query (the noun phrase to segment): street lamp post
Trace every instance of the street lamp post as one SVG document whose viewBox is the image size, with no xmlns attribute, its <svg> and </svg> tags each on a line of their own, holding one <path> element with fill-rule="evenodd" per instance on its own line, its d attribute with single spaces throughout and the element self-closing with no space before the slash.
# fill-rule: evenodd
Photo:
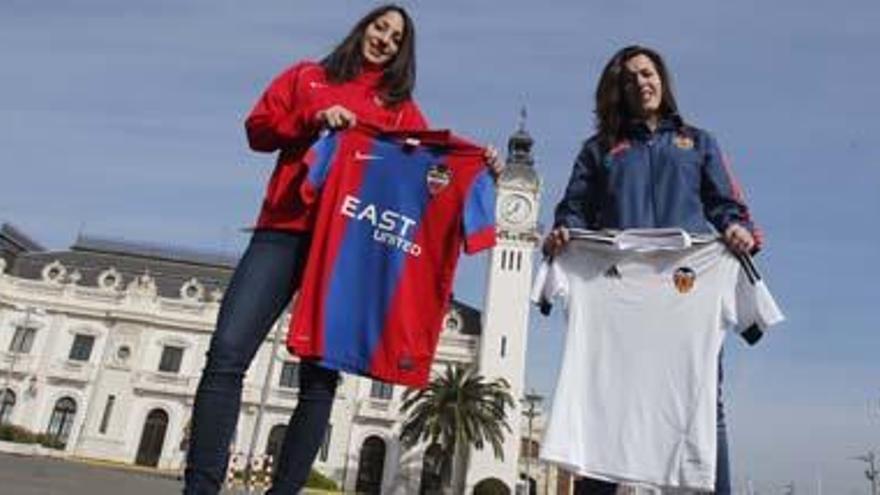
<svg viewBox="0 0 880 495">
<path fill-rule="evenodd" d="M 526 480 L 526 490 L 529 495 L 532 495 L 531 488 L 531 459 L 533 451 L 533 442 L 532 438 L 533 428 L 533 419 L 541 413 L 535 407 L 543 401 L 543 397 L 533 391 L 526 394 L 521 401 L 528 407 L 523 411 L 523 415 L 528 419 L 527 426 L 528 430 L 527 437 L 527 449 L 525 458 Z"/>
<path fill-rule="evenodd" d="M 4 381 L 4 385 L 0 399 L 0 404 L 5 404 L 10 389 L 12 377 L 21 349 L 17 348 L 21 346 L 20 344 L 16 345 L 15 338 L 15 330 L 13 330 L 13 339 L 10 343 L 8 354 L 10 355 L 9 364 Z M 16 310 L 24 312 L 24 322 L 22 326 L 25 330 L 30 328 L 30 321 L 33 314 L 45 314 L 44 310 L 31 306 L 13 305 Z M 4 418 L 0 418 L 1 423 Z"/>
</svg>

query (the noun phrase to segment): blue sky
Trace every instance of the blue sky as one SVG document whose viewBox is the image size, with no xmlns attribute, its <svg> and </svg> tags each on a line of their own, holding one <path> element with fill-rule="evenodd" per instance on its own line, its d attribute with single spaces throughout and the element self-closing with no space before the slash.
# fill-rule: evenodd
<svg viewBox="0 0 880 495">
<path fill-rule="evenodd" d="M 418 99 L 433 124 L 503 147 L 516 122 L 519 106 L 527 104 L 538 168 L 544 179 L 542 218 L 545 223 L 564 186 L 580 142 L 591 131 L 592 96 L 601 67 L 617 48 L 635 42 L 653 45 L 668 57 L 684 117 L 714 133 L 730 157 L 756 216 L 767 232 L 767 248 L 758 262 L 789 319 L 755 349 L 731 341 L 726 353 L 727 396 L 735 481 L 743 487 L 747 478 L 766 494 L 794 480 L 799 493 L 816 493 L 819 478 L 825 494 L 867 493 L 861 465 L 849 458 L 880 446 L 880 342 L 875 281 L 879 279 L 880 150 L 875 146 L 880 111 L 876 47 L 880 45 L 880 5 L 875 0 L 692 2 L 587 1 L 406 1 L 418 23 Z M 274 157 L 247 151 L 241 120 L 271 77 L 296 59 L 321 57 L 372 3 L 352 1 L 264 2 L 152 0 L 148 2 L 5 0 L 0 7 L 0 219 L 10 221 L 49 247 L 64 248 L 81 232 L 223 251 L 239 251 L 248 238 L 238 230 L 253 221 Z M 535 319 L 530 332 L 528 383 L 542 393 L 551 394 L 563 335 L 559 318 Z M 484 289 L 485 261 L 480 259 L 463 262 L 455 288 L 460 298 L 479 307 Z"/>
</svg>

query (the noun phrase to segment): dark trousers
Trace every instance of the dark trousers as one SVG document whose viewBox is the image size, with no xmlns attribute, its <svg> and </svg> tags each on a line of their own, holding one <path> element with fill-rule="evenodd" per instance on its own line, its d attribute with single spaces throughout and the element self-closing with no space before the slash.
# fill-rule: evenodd
<svg viewBox="0 0 880 495">
<path fill-rule="evenodd" d="M 273 324 L 288 304 L 299 285 L 309 246 L 309 235 L 272 231 L 256 231 L 236 269 L 222 300 L 216 329 L 210 343 L 206 363 L 196 394 L 192 418 L 192 428 L 185 475 L 185 494 L 216 494 L 221 490 L 229 459 L 229 449 L 239 415 L 244 374 Z M 272 493 L 295 494 L 304 484 L 325 434 L 338 380 L 338 372 L 304 361 L 301 365 L 299 399 L 287 429 L 280 457 L 275 465 Z"/>
<path fill-rule="evenodd" d="M 717 419 L 716 442 L 717 447 L 715 495 L 731 495 L 731 487 L 729 474 L 730 468 L 729 461 L 725 419 L 723 407 L 722 394 L 723 369 L 721 356 L 719 356 L 717 403 L 716 415 Z M 581 478 L 574 483 L 574 495 L 615 495 L 617 484 L 587 478 Z"/>
</svg>

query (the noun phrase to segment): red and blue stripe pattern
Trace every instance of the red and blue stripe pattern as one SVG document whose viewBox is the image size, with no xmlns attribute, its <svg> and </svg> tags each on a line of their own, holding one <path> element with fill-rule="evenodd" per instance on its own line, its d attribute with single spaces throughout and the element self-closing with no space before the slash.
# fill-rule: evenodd
<svg viewBox="0 0 880 495">
<path fill-rule="evenodd" d="M 494 245 L 494 184 L 484 167 L 482 149 L 453 136 L 417 133 L 385 135 L 364 126 L 325 135 L 313 146 L 309 161 L 309 176 L 302 195 L 317 203 L 318 212 L 311 250 L 288 338 L 288 348 L 302 357 L 320 360 L 323 366 L 413 386 L 425 385 L 452 287 L 454 270 L 463 247 L 470 254 Z M 418 145 L 404 138 L 416 138 L 424 136 Z"/>
</svg>

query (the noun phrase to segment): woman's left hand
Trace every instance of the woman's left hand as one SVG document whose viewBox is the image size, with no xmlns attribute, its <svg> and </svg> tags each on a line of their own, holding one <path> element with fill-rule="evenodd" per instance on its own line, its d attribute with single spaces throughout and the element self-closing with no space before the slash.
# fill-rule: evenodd
<svg viewBox="0 0 880 495">
<path fill-rule="evenodd" d="M 500 158 L 498 150 L 492 145 L 488 145 L 484 154 L 484 157 L 486 165 L 489 169 L 489 171 L 493 178 L 497 179 L 501 173 L 504 167 L 504 165 Z"/>
<path fill-rule="evenodd" d="M 727 245 L 734 251 L 741 254 L 749 254 L 755 246 L 755 241 L 754 237 L 748 229 L 737 223 L 733 223 L 727 227 L 724 233 L 724 239 Z"/>
</svg>

